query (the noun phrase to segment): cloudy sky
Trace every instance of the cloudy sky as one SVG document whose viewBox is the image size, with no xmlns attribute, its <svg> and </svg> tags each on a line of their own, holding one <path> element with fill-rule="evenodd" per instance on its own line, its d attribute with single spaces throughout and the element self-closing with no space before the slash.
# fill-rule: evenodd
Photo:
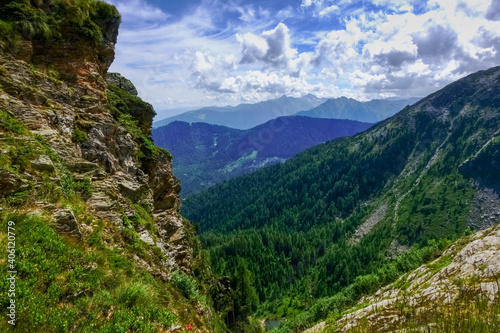
<svg viewBox="0 0 500 333">
<path fill-rule="evenodd" d="M 159 115 L 157 119 L 180 113 L 179 109 L 215 105 L 235 105 L 241 103 L 253 103 L 284 95 L 298 97 L 310 93 L 323 97 L 336 97 L 345 96 L 363 100 L 374 98 L 424 96 L 467 74 L 500 64 L 500 0 L 237 0 L 231 1 L 211 0 L 106 0 L 116 6 L 122 15 L 122 23 L 116 49 L 116 59 L 110 70 L 119 72 L 131 79 L 138 89 L 141 97 L 153 104 Z"/>
</svg>

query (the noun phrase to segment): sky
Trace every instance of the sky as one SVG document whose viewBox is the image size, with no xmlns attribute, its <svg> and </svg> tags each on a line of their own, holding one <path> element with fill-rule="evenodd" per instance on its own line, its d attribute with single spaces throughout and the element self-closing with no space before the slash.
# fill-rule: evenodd
<svg viewBox="0 0 500 333">
<path fill-rule="evenodd" d="M 242 103 L 253 103 L 283 96 L 298 97 L 308 94 L 329 98 L 344 96 L 364 101 L 376 98 L 390 98 L 423 97 L 468 74 L 500 64 L 500 0 L 280 0 L 105 0 L 117 7 L 122 17 L 115 58 L 110 70 L 121 73 L 135 84 L 141 97 L 155 106 L 159 119 L 204 106 L 236 105 Z"/>
</svg>

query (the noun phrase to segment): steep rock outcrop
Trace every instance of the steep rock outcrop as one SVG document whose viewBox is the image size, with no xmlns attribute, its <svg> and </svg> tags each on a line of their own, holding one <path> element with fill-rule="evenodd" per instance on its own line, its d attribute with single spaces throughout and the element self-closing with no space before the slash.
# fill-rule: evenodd
<svg viewBox="0 0 500 333">
<path fill-rule="evenodd" d="M 36 1 L 6 0 L 0 7 L 0 221 L 15 228 L 17 281 L 24 291 L 16 296 L 18 322 L 15 331 L 103 331 L 172 332 L 188 325 L 204 332 L 225 331 L 224 324 L 218 320 L 207 295 L 211 276 L 201 260 L 193 227 L 180 214 L 180 182 L 172 175 L 171 154 L 151 143 L 151 124 L 155 113 L 153 107 L 139 98 L 132 83 L 118 74 L 106 75 L 113 58 L 120 17 L 115 7 L 97 0 L 58 0 Z M 8 235 L 5 227 L 0 233 L 0 245 L 7 247 Z M 7 279 L 6 260 L 0 260 L 1 280 Z M 1 320 L 0 331 L 9 331 L 12 326 Z M 0 298 L 2 305 L 10 302 L 5 292 Z"/>
<path fill-rule="evenodd" d="M 443 331 L 452 323 L 456 329 L 463 327 L 461 321 L 491 321 L 490 315 L 495 311 L 474 313 L 482 306 L 497 308 L 499 299 L 500 267 L 499 261 L 500 251 L 500 226 L 495 226 L 458 241 L 434 261 L 417 269 L 378 291 L 372 296 L 368 296 L 361 299 L 354 311 L 349 311 L 336 322 L 336 332 L 364 331 L 375 332 L 384 332 L 427 331 L 434 332 Z M 499 325 L 498 320 L 493 320 L 492 325 Z"/>
<path fill-rule="evenodd" d="M 89 179 L 89 195 L 85 199 L 88 211 L 111 224 L 110 228 L 123 228 L 123 219 L 143 210 L 150 214 L 157 226 L 155 238 L 166 256 L 163 269 L 190 271 L 192 248 L 187 240 L 189 233 L 179 213 L 179 200 L 180 182 L 172 175 L 171 156 L 164 150 L 153 148 L 149 137 L 154 111 L 150 105 L 141 101 L 137 96 L 137 91 L 131 82 L 117 74 L 107 75 L 107 71 L 114 58 L 114 45 L 117 39 L 119 19 L 114 17 L 109 19 L 95 19 L 103 34 L 99 44 L 83 35 L 71 30 L 63 31 L 63 37 L 46 39 L 33 37 L 18 43 L 15 49 L 0 52 L 0 108 L 13 118 L 21 121 L 31 133 L 42 139 L 55 154 L 51 157 L 35 153 L 30 167 L 17 174 L 1 167 L 3 196 L 22 190 L 21 184 L 31 182 L 36 187 L 44 187 L 44 175 L 48 174 L 55 185 L 60 188 L 64 187 L 63 175 L 70 175 L 75 180 Z M 5 136 L 0 136 L 2 148 L 15 151 Z M 151 156 L 145 156 L 144 147 L 151 150 Z M 37 205 L 43 208 L 44 200 L 38 200 Z"/>
</svg>

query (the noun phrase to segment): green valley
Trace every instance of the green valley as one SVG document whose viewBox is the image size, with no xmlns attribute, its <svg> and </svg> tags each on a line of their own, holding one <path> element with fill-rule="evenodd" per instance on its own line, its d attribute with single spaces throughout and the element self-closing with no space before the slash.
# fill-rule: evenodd
<svg viewBox="0 0 500 333">
<path fill-rule="evenodd" d="M 170 151 L 175 157 L 173 161 L 174 174 L 179 178 L 182 184 L 182 196 L 207 188 L 228 179 L 254 171 L 263 167 L 283 162 L 306 149 L 335 138 L 353 135 L 366 130 L 371 124 L 348 120 L 334 119 L 323 119 L 298 116 L 290 116 L 277 118 L 248 130 L 239 130 L 222 126 L 200 123 L 188 123 L 176 121 L 165 126 L 153 129 L 152 134 L 155 144 Z"/>
<path fill-rule="evenodd" d="M 201 238 L 215 273 L 232 276 L 240 260 L 246 262 L 253 278 L 253 285 L 259 297 L 260 304 L 255 315 L 290 317 L 283 331 L 325 318 L 328 312 L 340 311 L 364 294 L 372 292 L 406 272 L 433 258 L 471 227 L 484 228 L 498 221 L 498 134 L 500 122 L 500 68 L 496 67 L 464 78 L 433 94 L 364 132 L 353 137 L 338 139 L 310 149 L 286 162 L 227 182 L 187 198 L 182 211 L 192 221 L 199 224 Z M 493 193 L 487 203 L 481 199 L 486 193 Z"/>
<path fill-rule="evenodd" d="M 305 1 L 296 3 L 195 1 L 1 0 L 0 5 L 0 297 L 2 332 L 278 333 L 435 332 L 499 332 L 500 324 L 500 68 L 498 64 L 498 1 L 470 7 L 473 2 L 447 7 L 440 3 L 413 3 L 395 7 L 378 1 L 342 2 Z M 194 105 L 221 105 L 240 105 L 209 107 L 167 119 L 208 120 L 253 129 L 239 130 L 216 125 L 176 121 L 154 129 L 155 105 L 179 111 Z M 310 118 L 294 114 L 309 109 L 315 116 L 372 119 L 375 125 L 352 120 Z M 466 39 L 451 28 L 456 17 L 470 32 Z M 396 96 L 419 96 L 444 87 L 413 104 Z M 108 71 L 117 56 L 116 67 L 132 80 Z M 215 186 L 181 197 L 181 188 L 194 191 L 217 182 Z M 411 36 L 403 31 L 413 20 L 420 20 Z M 264 123 L 278 114 L 288 115 Z"/>
</svg>

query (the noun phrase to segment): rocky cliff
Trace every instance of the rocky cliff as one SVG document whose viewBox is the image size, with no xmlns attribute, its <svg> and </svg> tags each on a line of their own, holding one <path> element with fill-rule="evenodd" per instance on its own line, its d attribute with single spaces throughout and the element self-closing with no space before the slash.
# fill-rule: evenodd
<svg viewBox="0 0 500 333">
<path fill-rule="evenodd" d="M 435 260 L 401 277 L 395 282 L 379 290 L 373 295 L 363 297 L 356 306 L 342 314 L 335 314 L 326 322 L 319 323 L 305 332 L 311 333 L 316 332 L 497 332 L 500 328 L 499 316 L 500 312 L 499 300 L 500 268 L 498 259 L 500 254 L 500 226 L 495 226 L 488 229 L 460 239 Z"/>
<path fill-rule="evenodd" d="M 61 237 L 85 252 L 92 252 L 97 243 L 100 251 L 114 251 L 139 270 L 147 272 L 163 283 L 169 282 L 174 271 L 176 278 L 194 284 L 194 280 L 188 275 L 193 269 L 196 241 L 192 239 L 195 230 L 179 213 L 180 203 L 179 199 L 180 183 L 172 174 L 171 154 L 153 145 L 151 137 L 151 124 L 155 113 L 151 105 L 142 101 L 130 81 L 116 74 L 106 74 L 113 59 L 120 18 L 115 8 L 99 1 L 53 1 L 35 4 L 8 0 L 0 11 L 0 175 L 0 210 L 3 220 L 18 219 L 22 221 L 29 216 L 35 215 L 52 225 Z M 188 305 L 177 306 L 185 317 L 189 312 L 200 328 L 206 327 L 208 302 L 195 300 L 191 310 Z M 193 296 L 194 287 L 187 293 L 178 282 L 177 290 L 166 292 L 177 300 Z M 178 316 L 176 305 L 167 308 Z M 106 314 L 110 319 L 113 314 L 112 310 Z M 73 302 L 63 298 L 59 302 Z M 165 288 L 172 290 L 168 283 Z"/>
<path fill-rule="evenodd" d="M 186 241 L 186 232 L 179 211 L 179 200 L 180 182 L 172 176 L 171 156 L 167 152 L 153 147 L 149 137 L 154 112 L 151 106 L 141 101 L 137 97 L 126 100 L 112 91 L 122 90 L 122 96 L 130 93 L 116 85 L 115 75 L 110 75 L 113 90 L 107 90 L 106 73 L 114 57 L 114 45 L 117 37 L 119 20 L 112 19 L 103 23 L 103 43 L 97 46 L 78 35 L 71 39 L 79 42 L 60 43 L 56 41 L 23 41 L 12 56 L 3 53 L 0 58 L 1 73 L 0 82 L 2 88 L 0 108 L 10 116 L 21 121 L 32 135 L 41 139 L 57 156 L 56 161 L 38 151 L 29 156 L 30 161 L 18 176 L 12 173 L 6 179 L 19 177 L 21 182 L 30 183 L 36 202 L 30 205 L 31 209 L 44 208 L 48 203 L 37 196 L 36 189 L 44 187 L 44 175 L 48 176 L 56 188 L 64 186 L 62 177 L 69 175 L 76 180 L 89 180 L 89 196 L 83 199 L 88 212 L 108 222 L 110 229 L 122 226 L 124 217 L 130 218 L 140 210 L 151 213 L 158 230 L 153 236 L 146 230 L 138 230 L 145 239 L 155 237 L 156 243 L 167 256 L 165 267 L 189 270 L 191 250 Z M 150 156 L 144 156 L 144 145 L 151 145 Z M 9 152 L 9 143 L 3 139 L 2 149 Z M 31 135 L 18 138 L 29 142 Z M 56 215 L 59 208 L 56 203 L 52 210 Z M 130 108 L 135 108 L 135 114 L 129 112 Z M 133 133 L 134 127 L 142 133 Z M 140 115 L 142 124 L 137 124 Z"/>
</svg>

